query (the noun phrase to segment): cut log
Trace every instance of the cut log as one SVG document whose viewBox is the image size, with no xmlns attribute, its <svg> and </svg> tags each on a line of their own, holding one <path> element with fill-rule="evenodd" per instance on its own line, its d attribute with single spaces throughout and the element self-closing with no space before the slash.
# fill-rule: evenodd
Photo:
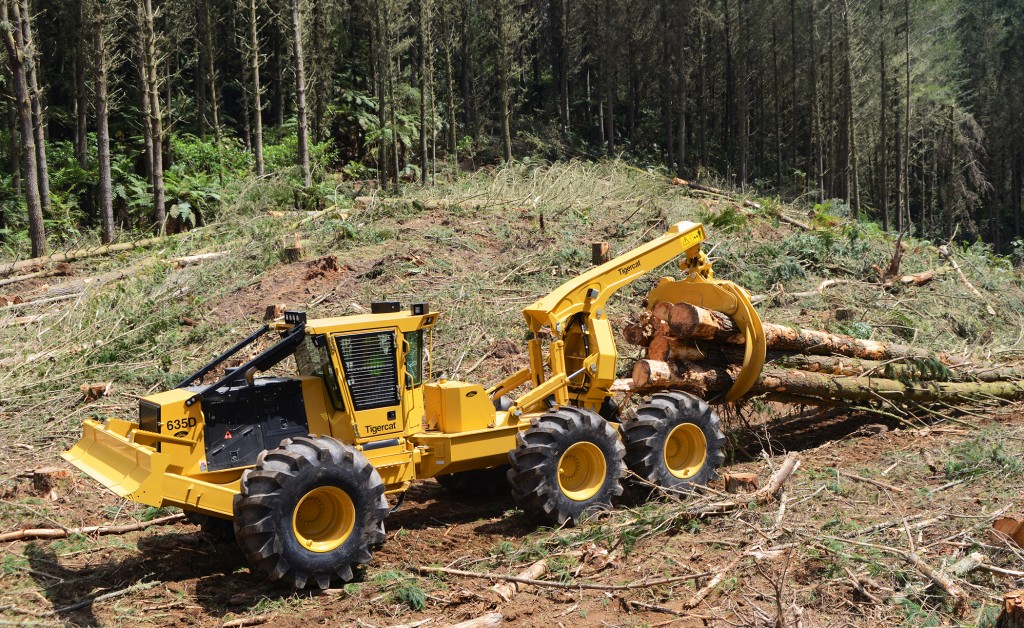
<svg viewBox="0 0 1024 628">
<path fill-rule="evenodd" d="M 738 472 L 734 473 L 728 473 L 724 475 L 726 487 L 726 492 L 734 494 L 741 493 L 753 493 L 757 491 L 758 487 L 758 477 L 755 473 Z"/>
<path fill-rule="evenodd" d="M 1012 400 L 1024 398 L 1024 382 L 916 382 L 912 384 L 886 378 L 833 376 L 790 369 L 765 367 L 748 394 L 781 393 L 831 401 L 841 400 L 866 402 L 880 397 L 906 403 L 923 403 L 939 401 L 955 401 L 984 397 Z M 700 395 L 729 390 L 738 367 L 711 366 L 704 364 L 690 364 L 684 365 L 648 360 L 639 360 L 634 367 L 632 375 L 635 389 L 646 391 L 676 387 Z"/>
<path fill-rule="evenodd" d="M 740 344 L 744 342 L 742 332 L 728 316 L 722 313 L 686 303 L 680 303 L 672 306 L 667 319 L 671 333 L 678 338 L 691 339 L 703 339 L 732 344 Z"/>
<path fill-rule="evenodd" d="M 16 262 L 0 267 L 0 276 L 5 276 L 21 272 L 27 269 L 39 268 L 50 263 L 65 262 L 130 250 L 136 248 L 148 247 L 166 241 L 170 236 L 162 236 L 130 242 L 91 247 L 65 252 L 52 254 L 48 256 L 29 259 Z M 194 235 L 199 229 L 189 232 Z"/>
<path fill-rule="evenodd" d="M 956 363 L 962 360 L 941 354 L 936 354 L 906 345 L 883 343 L 820 331 L 793 328 L 767 323 L 763 323 L 768 349 L 819 355 L 839 355 L 872 360 L 885 360 L 915 358 L 936 358 L 946 363 Z M 682 303 L 673 305 L 672 316 L 677 320 L 700 321 L 692 326 L 678 325 L 670 328 L 673 335 L 680 339 L 718 340 L 731 344 L 742 344 L 746 341 L 736 324 L 726 316 L 694 305 Z M 692 328 L 689 334 L 683 333 Z"/>
<path fill-rule="evenodd" d="M 707 359 L 707 352 L 693 345 L 678 341 L 666 336 L 656 336 L 650 342 L 647 349 L 647 358 L 652 360 L 693 362 Z M 738 354 L 741 362 L 742 355 Z"/>
<path fill-rule="evenodd" d="M 1024 628 L 1024 590 L 1015 590 L 1004 594 L 1002 608 L 996 623 L 997 628 Z"/>
<path fill-rule="evenodd" d="M 669 327 L 663 318 L 659 318 L 654 312 L 645 309 L 639 313 L 637 322 L 628 323 L 623 330 L 623 336 L 627 343 L 637 346 L 647 347 L 654 337 L 670 334 Z M 671 308 L 671 304 L 666 304 L 660 311 L 666 314 Z"/>
</svg>

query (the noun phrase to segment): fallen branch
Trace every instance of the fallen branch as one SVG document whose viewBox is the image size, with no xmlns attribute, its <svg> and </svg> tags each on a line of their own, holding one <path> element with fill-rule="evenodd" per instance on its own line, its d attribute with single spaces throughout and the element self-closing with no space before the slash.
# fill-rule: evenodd
<svg viewBox="0 0 1024 628">
<path fill-rule="evenodd" d="M 510 601 L 520 590 L 519 583 L 514 581 L 493 585 L 489 590 L 506 602 Z M 518 577 L 528 580 L 538 580 L 547 573 L 548 569 L 547 559 L 541 559 L 532 564 L 532 565 L 518 574 Z"/>
<path fill-rule="evenodd" d="M 629 584 L 625 585 L 609 585 L 590 583 L 569 583 L 548 581 L 508 575 L 484 572 L 474 572 L 450 568 L 417 566 L 412 567 L 419 573 L 432 574 L 438 573 L 473 578 L 499 580 L 523 584 L 553 588 L 603 590 L 608 591 L 641 589 L 697 579 L 710 575 L 714 572 L 700 573 Z"/>
<path fill-rule="evenodd" d="M 243 628 L 249 626 L 254 626 L 263 624 L 268 622 L 275 616 L 271 615 L 259 615 L 261 616 L 244 617 L 228 621 L 221 624 L 221 628 Z"/>
<path fill-rule="evenodd" d="M 728 574 L 739 562 L 742 557 L 736 557 L 731 561 L 716 572 L 713 578 L 703 587 L 682 604 L 684 609 L 690 609 L 695 607 L 711 593 L 725 578 Z"/>
<path fill-rule="evenodd" d="M 169 261 L 173 268 L 180 268 L 201 263 L 215 259 L 219 259 L 228 255 L 231 251 L 222 251 L 192 255 L 174 258 Z"/>
<path fill-rule="evenodd" d="M 860 482 L 867 483 L 893 492 L 902 493 L 904 489 L 890 484 L 841 470 L 837 470 L 837 473 L 841 476 Z"/>
<path fill-rule="evenodd" d="M 958 264 L 949 251 L 947 245 L 942 245 L 938 247 L 939 254 L 947 260 L 952 268 L 957 274 L 962 283 L 966 286 L 971 293 L 981 301 L 985 302 L 986 310 L 990 316 L 995 316 L 996 312 L 990 304 L 986 302 L 984 297 L 978 290 L 967 278 Z"/>
<path fill-rule="evenodd" d="M 914 552 L 904 552 L 896 550 L 903 556 L 904 560 L 913 566 L 921 573 L 930 579 L 938 586 L 943 589 L 952 600 L 955 613 L 961 617 L 969 607 L 969 599 L 965 591 L 947 576 L 934 569 L 926 563 Z"/>
<path fill-rule="evenodd" d="M 56 609 L 51 614 L 59 614 L 76 610 L 87 607 L 99 602 L 146 590 L 155 586 L 160 583 L 154 581 L 150 581 L 135 584 L 126 588 L 104 594 L 77 602 L 71 605 Z"/>
<path fill-rule="evenodd" d="M 10 542 L 23 540 L 46 539 L 56 539 L 65 538 L 76 534 L 102 536 L 109 535 L 118 535 L 141 530 L 155 526 L 173 524 L 186 518 L 183 512 L 147 521 L 115 526 L 88 526 L 73 528 L 54 528 L 22 529 L 0 534 L 0 542 Z"/>
<path fill-rule="evenodd" d="M 503 616 L 497 612 L 492 612 L 481 616 L 455 624 L 448 625 L 448 628 L 490 628 L 498 626 L 503 622 Z"/>
</svg>

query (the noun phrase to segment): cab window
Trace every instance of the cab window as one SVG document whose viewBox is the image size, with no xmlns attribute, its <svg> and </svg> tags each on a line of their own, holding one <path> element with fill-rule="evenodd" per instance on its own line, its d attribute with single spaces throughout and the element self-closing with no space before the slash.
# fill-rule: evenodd
<svg viewBox="0 0 1024 628">
<path fill-rule="evenodd" d="M 302 343 L 297 347 L 294 356 L 298 370 L 300 375 L 320 377 L 324 382 L 333 406 L 338 410 L 345 410 L 338 381 L 325 341 L 318 347 L 311 336 L 306 336 Z"/>
<path fill-rule="evenodd" d="M 417 330 L 417 331 L 405 333 L 404 338 L 407 345 L 407 352 L 405 358 L 405 365 L 407 377 L 407 383 L 412 387 L 421 385 L 423 381 L 423 330 Z"/>
</svg>

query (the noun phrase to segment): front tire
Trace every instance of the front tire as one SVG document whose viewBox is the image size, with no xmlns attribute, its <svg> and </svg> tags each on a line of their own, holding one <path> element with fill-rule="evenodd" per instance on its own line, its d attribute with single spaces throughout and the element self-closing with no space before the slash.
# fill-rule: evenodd
<svg viewBox="0 0 1024 628">
<path fill-rule="evenodd" d="M 280 447 L 260 453 L 255 468 L 243 473 L 240 492 L 234 502 L 236 537 L 250 563 L 274 581 L 280 580 L 300 589 L 314 583 L 322 589 L 328 588 L 332 580 L 347 581 L 353 578 L 352 565 L 370 563 L 371 548 L 384 540 L 383 520 L 388 511 L 384 485 L 378 472 L 358 450 L 327 437 L 301 437 L 283 440 Z"/>
<path fill-rule="evenodd" d="M 517 448 L 510 453 L 511 466 L 508 477 L 516 503 L 529 515 L 562 525 L 575 525 L 587 514 L 612 507 L 612 500 L 623 493 L 621 481 L 625 474 L 624 456 L 625 449 L 614 427 L 596 413 L 567 405 L 546 413 L 534 421 L 531 427 L 517 435 Z"/>
<path fill-rule="evenodd" d="M 717 469 L 724 461 L 723 447 L 725 439 L 719 418 L 705 402 L 694 396 L 680 391 L 653 394 L 649 402 L 635 410 L 635 416 L 621 424 L 626 449 L 626 463 L 631 471 L 650 484 L 675 491 L 686 490 L 695 486 L 703 486 L 717 477 Z"/>
</svg>

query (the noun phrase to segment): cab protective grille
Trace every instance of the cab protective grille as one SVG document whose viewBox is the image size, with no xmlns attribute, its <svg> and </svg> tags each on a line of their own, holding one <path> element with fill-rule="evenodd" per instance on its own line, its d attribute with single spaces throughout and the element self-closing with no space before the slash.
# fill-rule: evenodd
<svg viewBox="0 0 1024 628">
<path fill-rule="evenodd" d="M 399 398 L 398 378 L 396 352 L 396 337 L 394 332 L 376 332 L 341 336 L 337 338 L 337 344 L 354 407 L 358 411 L 397 405 Z"/>
</svg>

